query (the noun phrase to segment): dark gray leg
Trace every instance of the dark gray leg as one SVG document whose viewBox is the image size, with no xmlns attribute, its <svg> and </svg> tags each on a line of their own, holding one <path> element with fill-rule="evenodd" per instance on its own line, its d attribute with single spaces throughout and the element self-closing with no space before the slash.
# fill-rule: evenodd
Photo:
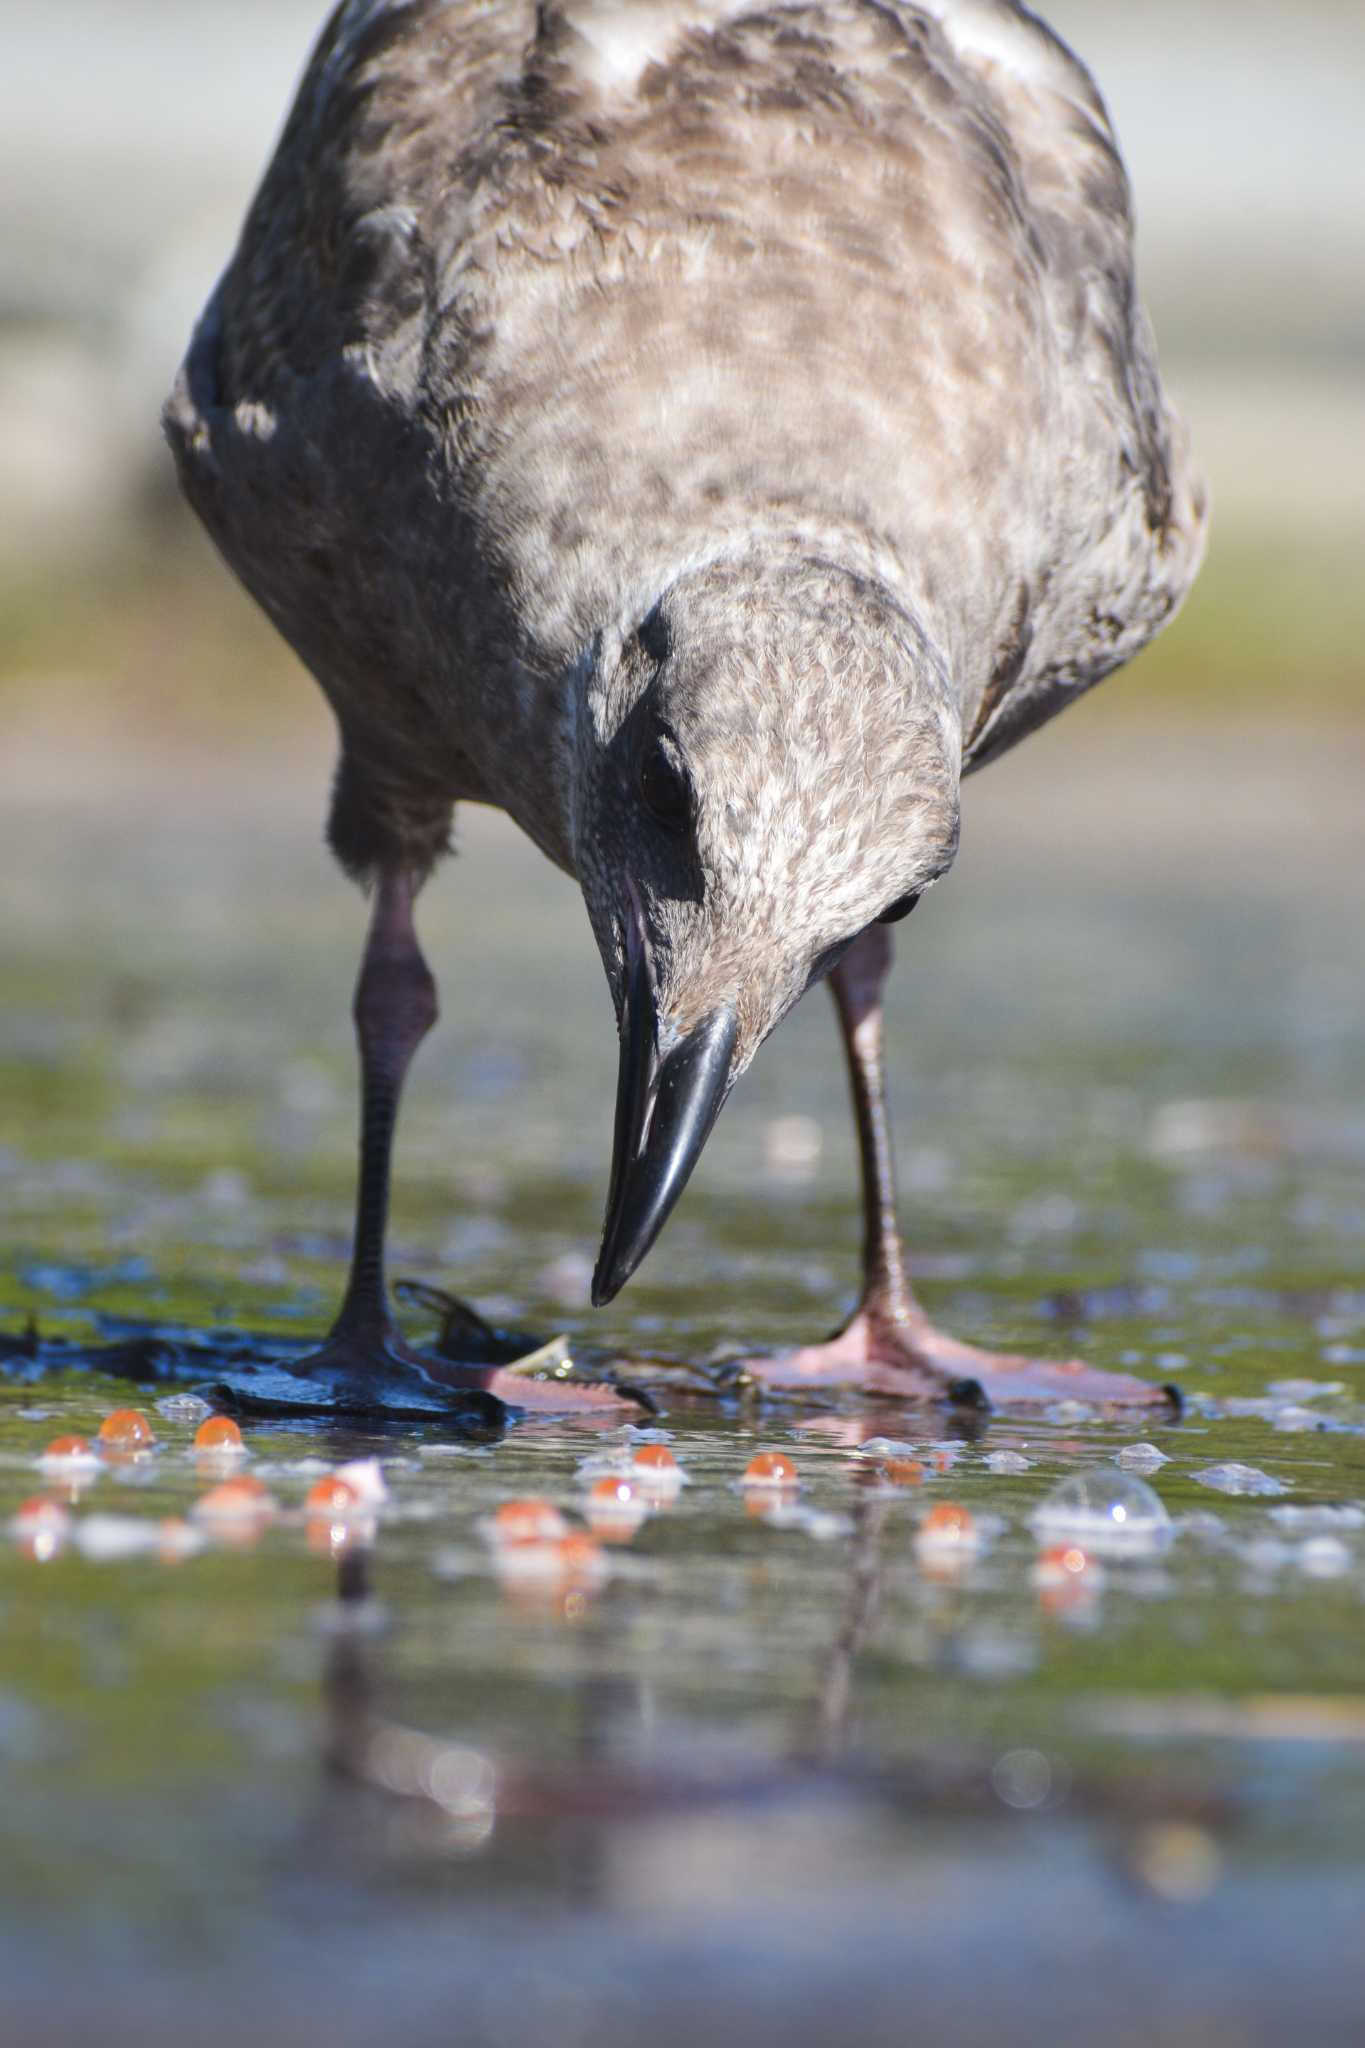
<svg viewBox="0 0 1365 2048">
<path fill-rule="evenodd" d="M 358 1410 L 401 1404 L 404 1389 L 461 1383 L 455 1370 L 416 1352 L 400 1335 L 389 1308 L 385 1263 L 392 1152 L 402 1088 L 415 1051 L 439 1014 L 435 982 L 420 950 L 413 922 L 414 884 L 410 874 L 397 868 L 381 871 L 375 890 L 370 925 L 353 1004 L 360 1064 L 361 1110 L 355 1230 L 348 1286 L 339 1312 L 324 1345 L 290 1368 L 296 1376 L 325 1386 L 341 1407 Z"/>
<path fill-rule="evenodd" d="M 362 1353 L 367 1344 L 381 1347 L 396 1336 L 388 1304 L 385 1268 L 385 1243 L 389 1206 L 392 1150 L 402 1089 L 413 1054 L 438 1017 L 437 987 L 418 944 L 413 921 L 414 891 L 410 875 L 389 869 L 380 875 L 353 1006 L 361 1072 L 360 1152 L 354 1241 L 348 1288 L 330 1340 L 347 1342 Z"/>
</svg>

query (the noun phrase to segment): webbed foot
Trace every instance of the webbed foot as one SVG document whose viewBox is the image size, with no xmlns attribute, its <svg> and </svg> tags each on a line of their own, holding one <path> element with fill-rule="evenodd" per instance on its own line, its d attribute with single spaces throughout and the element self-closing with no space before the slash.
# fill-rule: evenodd
<svg viewBox="0 0 1365 2048">
<path fill-rule="evenodd" d="M 863 1307 L 831 1340 L 768 1358 L 745 1358 L 737 1372 L 751 1383 L 780 1392 L 821 1391 L 842 1386 L 911 1402 L 947 1402 L 972 1408 L 1038 1406 L 1069 1399 L 1106 1407 L 1161 1409 L 1178 1414 L 1183 1404 L 1178 1388 L 1147 1383 L 1131 1375 L 1103 1371 L 1078 1360 L 1050 1361 L 984 1350 L 944 1334 L 922 1317 L 897 1319 Z"/>
</svg>

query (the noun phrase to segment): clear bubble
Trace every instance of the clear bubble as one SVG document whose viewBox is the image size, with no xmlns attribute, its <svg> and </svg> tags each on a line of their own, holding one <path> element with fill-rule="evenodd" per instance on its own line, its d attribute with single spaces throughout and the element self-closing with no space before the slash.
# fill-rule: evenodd
<svg viewBox="0 0 1365 2048">
<path fill-rule="evenodd" d="M 158 1400 L 155 1405 L 156 1412 L 166 1420 L 184 1424 L 198 1424 L 213 1414 L 213 1409 L 208 1401 L 192 1393 L 177 1393 Z"/>
<path fill-rule="evenodd" d="M 1018 1747 L 1005 1753 L 996 1760 L 991 1773 L 992 1785 L 1002 1803 L 1017 1810 L 1028 1810 L 1046 1805 L 1053 1788 L 1053 1767 L 1050 1759 L 1037 1750 Z"/>
<path fill-rule="evenodd" d="M 1122 1469 L 1141 1474 L 1153 1473 L 1169 1461 L 1169 1455 L 1150 1442 L 1140 1442 L 1122 1447 L 1115 1455 L 1115 1461 Z"/>
<path fill-rule="evenodd" d="M 1235 1461 L 1206 1467 L 1191 1474 L 1197 1484 L 1231 1496 L 1262 1496 L 1282 1494 L 1288 1490 L 1285 1482 L 1262 1470 Z"/>
<path fill-rule="evenodd" d="M 1093 1553 L 1109 1556 L 1147 1554 L 1165 1547 L 1174 1532 L 1166 1509 L 1157 1494 L 1141 1479 L 1108 1463 L 1066 1478 L 1043 1501 L 1033 1517 L 1033 1527 L 1038 1536 L 1050 1539 L 1066 1536 L 1074 1538 Z"/>
<path fill-rule="evenodd" d="M 993 1474 L 1018 1474 L 1031 1469 L 1032 1461 L 1021 1453 L 1010 1449 L 999 1449 L 987 1454 L 984 1463 Z"/>
<path fill-rule="evenodd" d="M 1313 1536 L 1300 1547 L 1296 1561 L 1301 1571 L 1314 1578 L 1332 1578 L 1345 1575 L 1352 1567 L 1353 1558 L 1349 1547 L 1337 1537 L 1329 1535 Z"/>
</svg>

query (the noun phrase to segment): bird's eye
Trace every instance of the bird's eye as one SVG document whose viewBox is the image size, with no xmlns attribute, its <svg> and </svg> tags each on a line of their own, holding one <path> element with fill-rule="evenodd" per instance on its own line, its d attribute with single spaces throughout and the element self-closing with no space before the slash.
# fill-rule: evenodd
<svg viewBox="0 0 1365 2048">
<path fill-rule="evenodd" d="M 920 892 L 916 891 L 908 893 L 895 901 L 882 912 L 876 921 L 881 924 L 891 924 L 901 921 L 913 911 L 920 898 Z"/>
<path fill-rule="evenodd" d="M 670 757 L 659 739 L 655 739 L 646 749 L 641 758 L 638 770 L 638 782 L 641 799 L 654 820 L 670 832 L 680 833 L 686 830 L 691 820 L 691 794 L 686 776 Z"/>
</svg>

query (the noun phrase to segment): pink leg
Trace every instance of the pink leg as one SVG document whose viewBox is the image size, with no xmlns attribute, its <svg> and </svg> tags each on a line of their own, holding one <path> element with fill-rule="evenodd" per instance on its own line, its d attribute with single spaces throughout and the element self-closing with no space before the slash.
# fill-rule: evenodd
<svg viewBox="0 0 1365 2048">
<path fill-rule="evenodd" d="M 851 1320 L 830 1340 L 767 1360 L 746 1360 L 746 1370 L 768 1385 L 798 1388 L 854 1383 L 866 1391 L 915 1400 L 953 1398 L 976 1405 L 1049 1402 L 1065 1396 L 1124 1406 L 1170 1405 L 1169 1392 L 1129 1376 L 1105 1373 L 1076 1360 L 1052 1363 L 977 1349 L 935 1329 L 910 1287 L 897 1215 L 892 1146 L 884 1077 L 882 993 L 891 962 L 892 938 L 885 926 L 872 925 L 854 942 L 830 977 L 848 1062 L 860 1153 L 864 1215 L 863 1292 Z"/>
</svg>

